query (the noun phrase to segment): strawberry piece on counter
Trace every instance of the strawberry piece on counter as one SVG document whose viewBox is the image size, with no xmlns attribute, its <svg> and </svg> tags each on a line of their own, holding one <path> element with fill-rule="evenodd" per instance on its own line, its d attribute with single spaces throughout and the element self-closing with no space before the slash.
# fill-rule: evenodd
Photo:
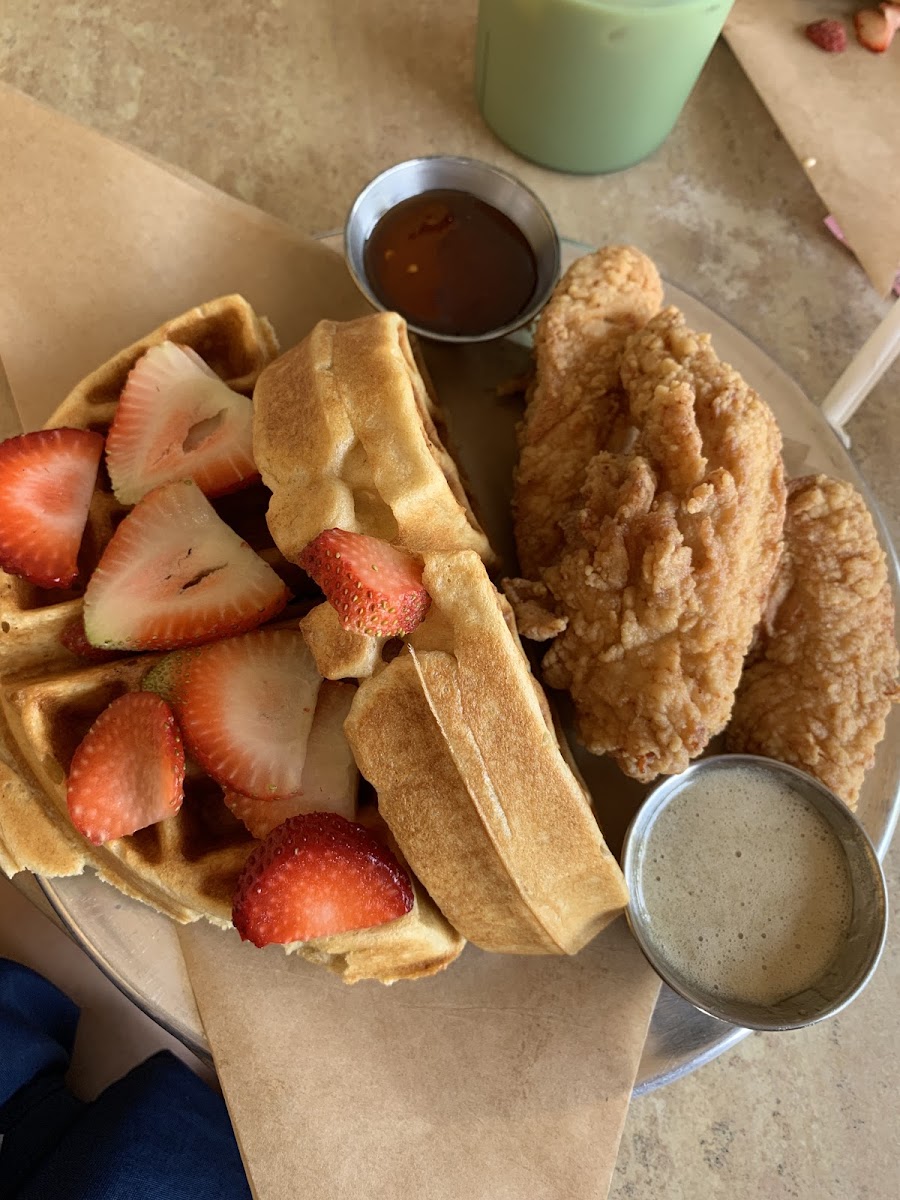
<svg viewBox="0 0 900 1200">
<path fill-rule="evenodd" d="M 224 788 L 267 802 L 297 795 L 302 790 L 304 766 L 321 678 L 301 632 L 294 630 L 268 630 L 212 644 L 193 655 L 183 680 L 178 684 L 175 704 L 187 747 L 194 758 Z"/>
<path fill-rule="evenodd" d="M 301 780 L 301 793 L 281 799 L 255 799 L 231 790 L 225 790 L 224 801 L 233 814 L 241 820 L 255 838 L 262 839 L 288 818 L 306 812 L 334 812 L 349 820 L 355 819 L 359 774 L 343 729 L 343 723 L 349 711 L 356 689 L 353 684 L 325 680 L 321 685 L 307 745 Z"/>
<path fill-rule="evenodd" d="M 374 926 L 400 918 L 413 908 L 414 896 L 410 879 L 393 854 L 362 826 L 331 813 L 312 813 L 292 817 L 273 831 L 249 857 L 240 876 L 233 899 L 233 922 L 242 938 L 260 947 L 271 943 L 286 944 Z"/>
<path fill-rule="evenodd" d="M 56 428 L 23 434 L 0 442 L 0 568 L 45 589 L 70 587 L 78 575 L 77 558 L 95 485 L 104 438 L 98 433 L 80 429 Z"/>
<path fill-rule="evenodd" d="M 171 707 L 159 697 L 148 693 L 127 693 L 113 701 L 96 720 L 75 752 L 69 771 L 67 803 L 71 820 L 80 833 L 97 845 L 130 834 L 178 813 L 182 803 L 185 764 L 181 738 Z"/>
<path fill-rule="evenodd" d="M 217 496 L 242 488 L 259 477 L 252 453 L 252 407 L 250 399 L 230 389 L 191 348 L 166 341 L 149 349 L 137 362 L 127 377 L 107 438 L 106 453 L 108 472 L 117 498 L 124 504 L 134 504 L 149 491 L 163 483 L 191 478 L 207 496 Z"/>
<path fill-rule="evenodd" d="M 841 53 L 847 48 L 847 35 L 846 30 L 842 22 L 836 19 L 820 19 L 807 25 L 804 31 L 805 35 L 814 45 L 828 53 Z"/>
<path fill-rule="evenodd" d="M 861 46 L 874 53 L 884 53 L 889 47 L 900 24 L 900 5 L 892 3 L 884 3 L 877 9 L 863 9 L 854 14 L 854 24 L 857 40 Z"/>
<path fill-rule="evenodd" d="M 299 565 L 313 578 L 337 612 L 343 629 L 372 636 L 393 637 L 408 634 L 421 623 L 428 611 L 431 601 L 422 583 L 422 566 L 414 557 L 378 538 L 337 529 L 330 529 L 322 533 L 306 546 L 299 556 Z"/>
<path fill-rule="evenodd" d="M 84 611 L 85 630 L 91 644 L 101 648 L 139 650 L 178 649 L 251 630 L 279 612 L 287 602 L 289 592 L 274 570 L 218 516 L 198 486 L 188 479 L 160 486 L 143 498 L 118 526 L 86 588 Z"/>
</svg>

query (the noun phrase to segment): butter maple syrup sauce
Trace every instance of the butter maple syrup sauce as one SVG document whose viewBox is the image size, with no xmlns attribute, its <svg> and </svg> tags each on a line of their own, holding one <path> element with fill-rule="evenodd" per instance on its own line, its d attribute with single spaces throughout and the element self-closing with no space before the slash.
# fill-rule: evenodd
<svg viewBox="0 0 900 1200">
<path fill-rule="evenodd" d="M 700 775 L 673 798 L 652 825 L 645 851 L 643 889 L 654 940 L 681 977 L 724 999 L 771 1005 L 813 986 L 834 959 L 845 938 L 853 910 L 852 884 L 845 853 L 837 836 L 812 803 L 780 779 L 750 767 L 732 770 L 726 779 Z"/>
<path fill-rule="evenodd" d="M 464 191 L 437 188 L 400 202 L 379 220 L 368 239 L 364 251 L 365 269 L 372 288 L 382 303 L 418 327 L 438 333 L 465 336 L 481 335 L 508 324 L 524 311 L 535 293 L 538 266 L 530 243 L 515 223 L 497 208 Z"/>
</svg>

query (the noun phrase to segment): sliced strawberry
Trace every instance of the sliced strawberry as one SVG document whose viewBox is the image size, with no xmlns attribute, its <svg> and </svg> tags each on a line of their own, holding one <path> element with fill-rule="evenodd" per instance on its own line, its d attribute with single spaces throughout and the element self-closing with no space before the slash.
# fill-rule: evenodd
<svg viewBox="0 0 900 1200">
<path fill-rule="evenodd" d="M 332 813 L 313 813 L 292 817 L 273 831 L 250 856 L 240 876 L 233 899 L 233 922 L 242 938 L 260 946 L 304 941 L 346 931 L 375 926 L 400 918 L 411 910 L 415 898 L 409 878 L 392 853 L 361 826 Z"/>
<path fill-rule="evenodd" d="M 124 504 L 133 504 L 155 487 L 169 481 L 192 478 L 207 496 L 217 496 L 238 489 L 259 477 L 252 455 L 252 405 L 248 398 L 230 389 L 191 348 L 166 341 L 149 349 L 137 362 L 127 377 L 108 436 L 106 450 L 108 471 L 117 498 Z"/>
<path fill-rule="evenodd" d="M 380 539 L 338 529 L 329 529 L 305 546 L 298 563 L 314 579 L 337 612 L 343 627 L 349 631 L 375 636 L 393 637 L 411 632 L 424 619 L 431 601 L 422 584 L 422 566 L 414 557 Z"/>
<path fill-rule="evenodd" d="M 223 799 L 226 806 L 237 819 L 241 821 L 253 837 L 259 840 L 265 839 L 272 831 L 291 817 L 317 810 L 307 805 L 302 793 L 280 799 L 257 799 L 226 788 L 223 792 Z"/>
<path fill-rule="evenodd" d="M 886 18 L 888 23 L 889 31 L 889 44 L 897 30 L 900 29 L 900 4 L 893 0 L 884 0 L 879 5 L 879 9 Z"/>
<path fill-rule="evenodd" d="M 874 53 L 884 53 L 889 47 L 900 24 L 900 6 L 891 3 L 881 5 L 880 9 L 864 9 L 856 12 L 853 19 L 857 40 L 861 46 Z"/>
<path fill-rule="evenodd" d="M 190 661 L 196 652 L 191 650 L 183 650 L 170 653 L 157 660 L 141 679 L 141 691 L 155 693 L 171 704 L 175 703 L 180 693 L 180 689 L 186 677 Z"/>
<path fill-rule="evenodd" d="M 88 641 L 84 626 L 83 616 L 79 615 L 73 618 L 64 626 L 60 634 L 60 643 L 73 654 L 93 662 L 99 662 L 106 661 L 117 655 L 119 651 L 100 649 L 94 646 Z"/>
<path fill-rule="evenodd" d="M 180 734 L 171 708 L 159 697 L 146 693 L 128 693 L 114 700 L 98 717 L 76 751 L 70 767 L 67 800 L 71 820 L 79 832 L 96 844 L 122 837 L 176 814 L 183 801 L 184 756 Z"/>
<path fill-rule="evenodd" d="M 84 619 L 88 640 L 97 647 L 139 650 L 176 649 L 252 629 L 283 609 L 289 593 L 275 572 L 220 519 L 197 485 L 186 480 L 163 485 L 144 497 L 118 526 L 89 582 L 85 596 Z"/>
<path fill-rule="evenodd" d="M 187 746 L 206 771 L 224 787 L 266 801 L 295 795 L 302 790 L 304 764 L 321 679 L 301 632 L 294 630 L 263 631 L 217 643 L 195 653 L 180 689 L 176 706 Z"/>
<path fill-rule="evenodd" d="M 356 689 L 352 684 L 324 681 L 320 689 L 306 751 L 301 780 L 302 791 L 297 795 L 279 799 L 255 799 L 231 790 L 225 790 L 224 801 L 227 806 L 245 825 L 253 836 L 261 839 L 290 817 L 309 812 L 335 812 L 351 821 L 355 817 L 359 774 L 343 729 L 343 723 L 348 713 Z"/>
<path fill-rule="evenodd" d="M 0 442 L 0 567 L 42 588 L 70 587 L 77 575 L 77 559 L 96 479 L 104 439 L 100 434 L 80 429 L 58 428 L 23 434 Z"/>
</svg>

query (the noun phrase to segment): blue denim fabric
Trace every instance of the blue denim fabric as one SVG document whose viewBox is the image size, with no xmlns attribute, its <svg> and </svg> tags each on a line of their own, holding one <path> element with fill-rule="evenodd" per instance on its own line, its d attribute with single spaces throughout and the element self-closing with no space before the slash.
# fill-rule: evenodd
<svg viewBox="0 0 900 1200">
<path fill-rule="evenodd" d="M 27 968 L 0 958 L 0 1184 L 0 1200 L 250 1200 L 251 1195 L 223 1101 L 168 1051 L 153 1056 L 106 1089 L 93 1103 L 83 1104 L 69 1093 L 64 1082 L 78 1019 L 78 1008 L 55 987 Z"/>
</svg>

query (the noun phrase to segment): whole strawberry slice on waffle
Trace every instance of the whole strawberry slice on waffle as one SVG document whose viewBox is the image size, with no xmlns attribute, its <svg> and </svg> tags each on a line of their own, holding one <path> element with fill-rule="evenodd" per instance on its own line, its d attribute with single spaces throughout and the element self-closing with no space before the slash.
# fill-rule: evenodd
<svg viewBox="0 0 900 1200">
<path fill-rule="evenodd" d="M 280 611 L 288 600 L 288 591 L 274 570 L 220 518 L 195 482 L 185 480 L 162 485 L 144 497 L 122 521 L 106 548 L 88 584 L 84 604 L 84 623 L 88 642 L 99 648 L 135 650 L 160 650 L 191 646 L 253 629 Z"/>
<path fill-rule="evenodd" d="M 252 455 L 252 405 L 249 399 L 228 387 L 191 348 L 166 341 L 149 349 L 136 363 L 126 380 L 107 439 L 106 456 L 110 479 L 117 498 L 124 504 L 132 504 L 161 483 L 191 478 L 207 496 L 218 496 L 250 484 L 259 475 Z"/>
<path fill-rule="evenodd" d="M 276 828 L 249 857 L 234 892 L 233 922 L 242 938 L 260 946 L 301 942 L 338 933 L 380 925 L 403 916 L 413 908 L 414 894 L 409 877 L 389 849 L 363 827 L 332 813 L 312 813 L 292 817 Z"/>
<path fill-rule="evenodd" d="M 59 428 L 23 434 L 0 442 L 0 567 L 42 588 L 63 588 L 71 586 L 78 574 L 77 559 L 92 497 L 103 446 L 102 435 L 82 429 Z"/>
<path fill-rule="evenodd" d="M 114 701 L 100 714 L 75 752 L 70 768 L 67 789 L 67 803 L 72 822 L 83 835 L 96 844 L 125 836 L 176 814 L 182 805 L 185 765 L 181 738 L 171 707 L 158 696 L 148 693 L 127 693 Z"/>
<path fill-rule="evenodd" d="M 431 601 L 422 583 L 422 564 L 411 555 L 378 538 L 334 528 L 320 534 L 304 548 L 299 557 L 299 565 L 314 579 L 336 611 L 344 629 L 372 636 L 392 637 L 405 635 L 417 627 L 427 614 Z"/>
<path fill-rule="evenodd" d="M 205 770 L 224 787 L 265 802 L 296 796 L 303 788 L 303 773 L 319 689 L 322 681 L 301 633 L 293 629 L 259 631 L 212 644 L 189 656 L 180 677 L 173 681 L 176 709 L 188 749 Z"/>
</svg>

